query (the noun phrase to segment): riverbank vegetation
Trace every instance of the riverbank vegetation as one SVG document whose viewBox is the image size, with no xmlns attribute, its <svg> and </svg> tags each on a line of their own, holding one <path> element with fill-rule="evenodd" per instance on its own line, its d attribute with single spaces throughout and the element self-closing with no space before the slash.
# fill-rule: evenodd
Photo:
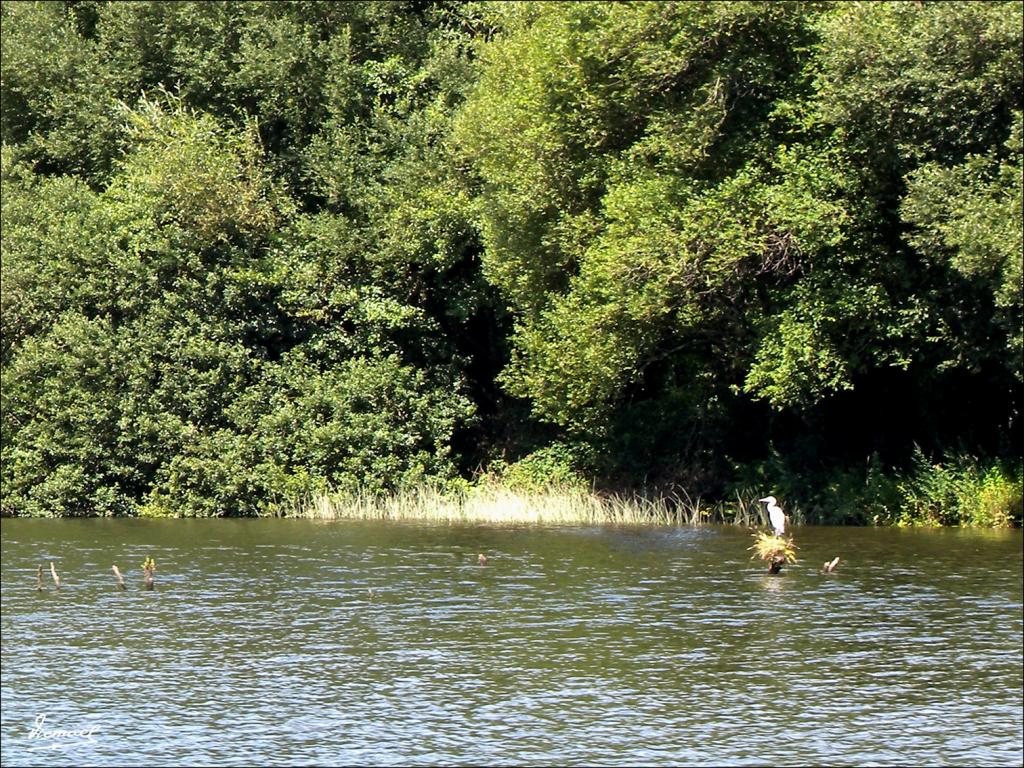
<svg viewBox="0 0 1024 768">
<path fill-rule="evenodd" d="M 0 512 L 4 515 L 259 515 L 415 509 L 442 516 L 508 515 L 529 488 L 546 488 L 542 518 L 744 519 L 751 499 L 770 492 L 804 522 L 1018 526 L 1023 515 L 1020 407 L 1024 373 L 1022 270 L 1022 7 L 1020 3 L 640 2 L 105 2 L 2 3 L 2 347 L 0 351 Z"/>
<path fill-rule="evenodd" d="M 494 524 L 686 524 L 710 521 L 712 511 L 675 504 L 664 496 L 651 499 L 589 493 L 578 488 L 554 487 L 529 491 L 474 485 L 457 492 L 422 488 L 376 496 L 349 494 L 322 496 L 294 509 L 293 516 L 317 519 L 363 519 L 418 520 L 438 522 L 479 522 Z"/>
</svg>

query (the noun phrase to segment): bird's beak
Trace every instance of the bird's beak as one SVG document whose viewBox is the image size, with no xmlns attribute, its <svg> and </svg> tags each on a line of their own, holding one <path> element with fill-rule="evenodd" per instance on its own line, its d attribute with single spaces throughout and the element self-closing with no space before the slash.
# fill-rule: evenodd
<svg viewBox="0 0 1024 768">
<path fill-rule="evenodd" d="M 767 498 L 763 498 L 758 500 L 761 502 L 767 502 L 768 500 Z"/>
</svg>

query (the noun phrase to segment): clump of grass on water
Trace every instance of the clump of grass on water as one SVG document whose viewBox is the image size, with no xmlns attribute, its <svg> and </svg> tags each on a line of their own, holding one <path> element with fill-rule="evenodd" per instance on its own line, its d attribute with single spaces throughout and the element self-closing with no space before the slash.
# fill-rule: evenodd
<svg viewBox="0 0 1024 768">
<path fill-rule="evenodd" d="M 751 559 L 759 559 L 768 562 L 773 572 L 777 572 L 783 564 L 796 562 L 796 546 L 793 538 L 758 531 L 754 536 L 754 544 L 748 548 L 754 551 Z"/>
</svg>

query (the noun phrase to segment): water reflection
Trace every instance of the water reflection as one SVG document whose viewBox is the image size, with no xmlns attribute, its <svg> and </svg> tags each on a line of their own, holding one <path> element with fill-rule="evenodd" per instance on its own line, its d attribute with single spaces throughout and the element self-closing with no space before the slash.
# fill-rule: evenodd
<svg viewBox="0 0 1024 768">
<path fill-rule="evenodd" d="M 759 585 L 768 592 L 773 593 L 777 593 L 781 592 L 785 589 L 788 582 L 782 574 L 766 574 L 761 576 L 758 580 Z"/>
</svg>

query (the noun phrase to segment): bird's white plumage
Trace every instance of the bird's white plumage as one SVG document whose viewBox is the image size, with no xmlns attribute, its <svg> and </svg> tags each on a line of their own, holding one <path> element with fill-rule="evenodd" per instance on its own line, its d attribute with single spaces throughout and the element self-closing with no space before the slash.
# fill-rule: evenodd
<svg viewBox="0 0 1024 768">
<path fill-rule="evenodd" d="M 774 529 L 775 534 L 779 536 L 784 535 L 785 523 L 785 516 L 775 497 L 769 496 L 758 500 L 766 503 L 770 521 Z"/>
</svg>

